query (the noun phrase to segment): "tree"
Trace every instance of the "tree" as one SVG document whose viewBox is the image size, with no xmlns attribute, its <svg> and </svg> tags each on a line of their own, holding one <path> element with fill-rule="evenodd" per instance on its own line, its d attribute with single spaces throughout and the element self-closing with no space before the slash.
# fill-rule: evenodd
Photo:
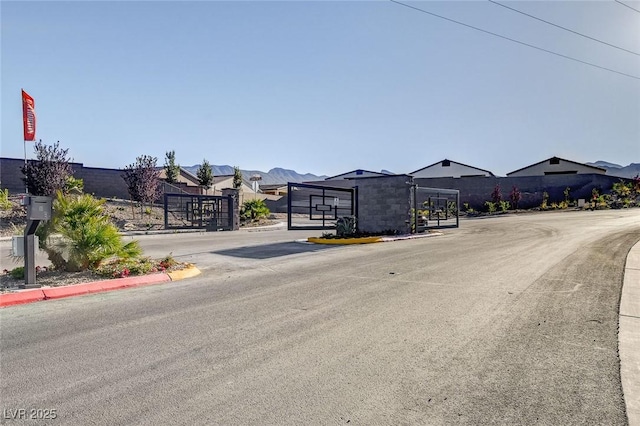
<svg viewBox="0 0 640 426">
<path fill-rule="evenodd" d="M 212 187 L 213 179 L 213 174 L 212 167 L 209 162 L 204 158 L 203 161 L 197 171 L 197 176 L 199 183 L 199 185 L 203 187 L 207 190 Z"/>
<path fill-rule="evenodd" d="M 242 177 L 242 173 L 238 166 L 234 167 L 233 188 L 236 189 L 240 189 L 242 185 L 243 178 Z"/>
<path fill-rule="evenodd" d="M 168 183 L 173 184 L 177 183 L 180 172 L 180 166 L 176 164 L 175 159 L 175 151 L 174 150 L 166 152 L 165 157 L 165 164 L 164 166 L 166 178 L 165 179 Z"/>
<path fill-rule="evenodd" d="M 157 158 L 145 155 L 136 158 L 136 162 L 126 167 L 122 176 L 128 187 L 128 191 L 132 199 L 140 202 L 144 205 L 146 203 L 151 203 L 160 197 L 162 190 L 159 177 L 160 173 L 156 166 Z"/>
<path fill-rule="evenodd" d="M 493 202 L 497 205 L 499 204 L 502 199 L 502 195 L 500 186 L 501 185 L 497 184 L 492 192 L 491 197 Z"/>
<path fill-rule="evenodd" d="M 518 205 L 522 197 L 521 191 L 514 185 L 510 194 L 509 195 L 511 202 L 512 205 L 517 211 Z"/>
<path fill-rule="evenodd" d="M 52 146 L 47 146 L 40 141 L 35 144 L 34 148 L 37 160 L 31 160 L 20 169 L 25 176 L 22 180 L 26 183 L 27 189 L 30 194 L 38 196 L 53 196 L 59 190 L 63 190 L 73 171 L 69 161 L 73 161 L 67 158 L 68 149 L 61 149 L 58 141 Z"/>
</svg>

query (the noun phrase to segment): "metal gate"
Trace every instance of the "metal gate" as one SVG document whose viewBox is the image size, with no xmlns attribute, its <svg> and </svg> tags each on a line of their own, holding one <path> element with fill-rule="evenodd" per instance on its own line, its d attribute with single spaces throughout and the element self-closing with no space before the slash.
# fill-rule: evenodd
<svg viewBox="0 0 640 426">
<path fill-rule="evenodd" d="M 337 219 L 346 216 L 357 216 L 357 188 L 343 188 L 297 183 L 288 183 L 288 230 L 312 230 L 335 229 Z"/>
<path fill-rule="evenodd" d="M 423 232 L 429 229 L 451 227 L 459 227 L 459 191 L 446 189 L 420 187 L 416 185 L 413 189 L 412 194 L 412 232 L 416 233 Z"/>
<path fill-rule="evenodd" d="M 185 194 L 164 194 L 164 217 L 165 229 L 203 229 L 210 231 L 233 230 L 233 198 L 229 196 L 216 196 Z"/>
</svg>

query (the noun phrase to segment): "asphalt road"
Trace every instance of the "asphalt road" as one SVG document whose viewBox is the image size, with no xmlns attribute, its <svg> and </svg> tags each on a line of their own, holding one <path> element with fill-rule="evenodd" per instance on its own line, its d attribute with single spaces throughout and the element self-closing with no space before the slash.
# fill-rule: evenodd
<svg viewBox="0 0 640 426">
<path fill-rule="evenodd" d="M 139 424 L 463 424 L 626 425 L 617 348 L 618 307 L 625 257 L 630 247 L 640 239 L 640 210 L 623 211 L 547 213 L 462 221 L 462 227 L 438 237 L 359 246 L 322 247 L 290 242 L 300 235 L 281 231 L 172 235 L 141 238 L 141 242 L 151 256 L 171 252 L 179 259 L 197 261 L 204 273 L 198 278 L 167 284 L 0 309 L 0 414 L 6 424 L 18 423 L 6 418 L 24 408 L 26 415 L 46 413 L 31 410 L 56 410 L 56 419 L 39 423 L 88 425 Z"/>
</svg>

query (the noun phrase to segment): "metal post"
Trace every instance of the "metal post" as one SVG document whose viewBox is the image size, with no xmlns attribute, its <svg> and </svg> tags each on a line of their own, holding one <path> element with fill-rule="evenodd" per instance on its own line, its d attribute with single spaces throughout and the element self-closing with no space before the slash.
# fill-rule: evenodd
<svg viewBox="0 0 640 426">
<path fill-rule="evenodd" d="M 164 195 L 164 226 L 165 230 L 168 229 L 168 195 L 166 192 Z"/>
<path fill-rule="evenodd" d="M 460 205 L 459 207 L 460 201 L 460 195 L 459 190 L 456 194 L 456 227 L 459 227 L 459 215 Z"/>
<path fill-rule="evenodd" d="M 418 186 L 414 184 L 413 189 L 413 233 L 416 234 L 418 233 Z"/>
<path fill-rule="evenodd" d="M 35 232 L 40 222 L 39 220 L 29 220 L 25 229 L 24 236 L 24 257 L 25 263 L 24 270 L 25 284 L 18 287 L 21 288 L 37 288 L 42 287 L 36 283 L 35 256 L 36 258 L 35 236 Z"/>
</svg>

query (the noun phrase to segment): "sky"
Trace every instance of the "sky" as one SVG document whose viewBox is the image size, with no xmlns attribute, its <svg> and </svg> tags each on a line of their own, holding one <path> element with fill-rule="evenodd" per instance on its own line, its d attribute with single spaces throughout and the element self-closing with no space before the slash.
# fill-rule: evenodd
<svg viewBox="0 0 640 426">
<path fill-rule="evenodd" d="M 502 175 L 553 156 L 581 162 L 602 160 L 623 165 L 640 161 L 640 1 L 521 1 L 502 4 L 614 46 L 610 46 L 547 24 L 488 1 L 426 1 L 397 3 L 382 1 L 42 1 L 0 1 L 1 46 L 1 157 L 24 158 L 21 88 L 35 99 L 37 138 L 49 146 L 58 141 L 73 160 L 89 167 L 124 168 L 142 155 L 154 155 L 162 166 L 167 151 L 174 150 L 178 164 L 189 166 L 203 162 L 263 171 L 278 167 L 319 175 L 336 175 L 356 169 L 409 173 L 446 158 Z M 610 70 L 604 70 L 479 31 L 426 13 L 434 14 Z M 34 158 L 33 143 L 27 142 L 27 158 Z"/>
</svg>

